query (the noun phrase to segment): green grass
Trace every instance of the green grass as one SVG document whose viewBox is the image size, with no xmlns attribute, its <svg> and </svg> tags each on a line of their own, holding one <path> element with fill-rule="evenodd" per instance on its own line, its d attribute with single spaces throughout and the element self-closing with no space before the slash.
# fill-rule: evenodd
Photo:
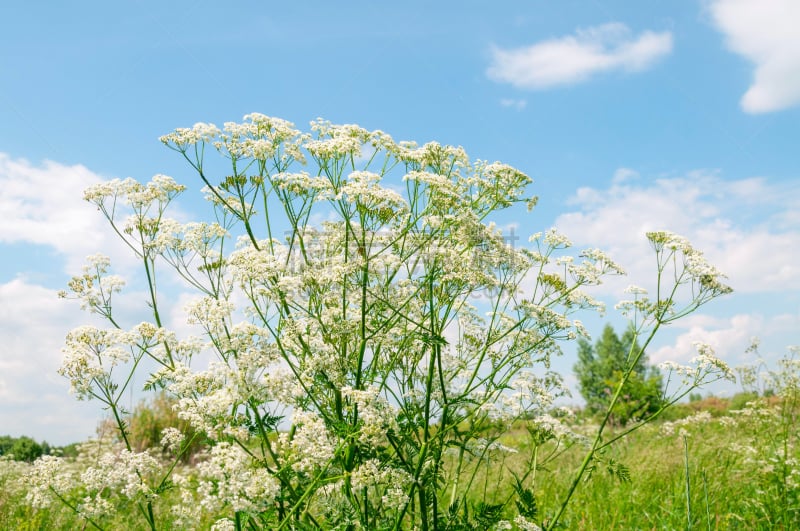
<svg viewBox="0 0 800 531">
<path fill-rule="evenodd" d="M 604 457 L 623 463 L 629 469 L 630 481 L 621 481 L 601 465 L 596 468 L 588 480 L 581 485 L 566 512 L 565 525 L 571 529 L 685 529 L 687 525 L 686 472 L 682 438 L 662 436 L 656 429 L 647 429 L 635 433 L 609 450 Z M 689 438 L 689 470 L 691 501 L 692 529 L 755 529 L 759 527 L 758 522 L 739 506 L 737 500 L 754 498 L 756 495 L 743 476 L 744 472 L 737 459 L 724 449 L 728 431 L 717 427 L 706 427 Z M 552 480 L 544 484 L 539 492 L 543 507 L 556 507 L 570 480 L 570 472 L 579 466 L 577 456 L 572 452 L 564 460 L 562 467 L 554 470 Z"/>
<path fill-rule="evenodd" d="M 799 489 L 793 475 L 800 452 L 797 429 L 780 432 L 780 417 L 730 424 L 718 400 L 709 402 L 715 418 L 686 426 L 686 455 L 684 451 L 684 437 L 677 426 L 672 435 L 664 434 L 663 422 L 642 428 L 608 448 L 588 479 L 581 483 L 562 520 L 564 529 L 585 530 L 629 529 L 634 530 L 751 530 L 800 529 Z M 83 529 L 85 523 L 61 505 L 36 511 L 25 504 L 25 484 L 17 481 L 28 465 L 0 459 L 0 529 Z M 535 492 L 540 521 L 555 513 L 583 456 L 581 445 L 577 444 L 536 469 L 535 480 L 529 473 L 525 484 Z M 506 453 L 492 464 L 488 478 L 484 466 L 478 469 L 473 484 L 475 489 L 487 489 L 492 502 L 504 501 L 512 492 L 506 481 L 513 474 L 525 474 L 531 448 L 527 429 L 521 427 L 501 435 L 497 442 L 517 449 L 518 453 Z M 144 521 L 131 506 L 106 523 L 108 529 L 142 529 Z M 608 472 L 606 464 L 611 461 L 624 464 L 631 478 L 627 482 Z M 167 504 L 171 495 L 167 494 L 167 503 L 160 504 L 161 528 L 171 529 Z M 544 456 L 553 447 L 542 447 L 539 456 Z M 687 412 L 701 408 L 694 402 Z M 687 508 L 687 471 L 690 509 Z M 754 448 L 750 454 L 740 448 Z"/>
</svg>

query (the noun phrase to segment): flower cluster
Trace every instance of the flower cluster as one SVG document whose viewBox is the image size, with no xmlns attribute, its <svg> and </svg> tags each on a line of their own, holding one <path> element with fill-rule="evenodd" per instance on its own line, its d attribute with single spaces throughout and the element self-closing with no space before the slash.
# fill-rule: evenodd
<svg viewBox="0 0 800 531">
<path fill-rule="evenodd" d="M 111 201 L 113 209 L 113 204 L 118 198 L 137 211 L 146 210 L 151 204 L 167 203 L 186 188 L 184 185 L 177 184 L 173 178 L 165 175 L 157 174 L 146 184 L 142 184 L 130 177 L 123 180 L 118 179 L 93 185 L 87 188 L 84 193 L 84 200 L 94 204 L 101 208 L 106 208 L 106 201 Z"/>
<path fill-rule="evenodd" d="M 647 232 L 646 235 L 661 260 L 665 263 L 671 260 L 674 255 L 682 257 L 683 270 L 681 276 L 685 273 L 694 286 L 697 300 L 704 302 L 718 296 L 730 293 L 732 289 L 721 281 L 726 277 L 715 267 L 708 262 L 701 251 L 696 249 L 683 237 L 668 231 Z"/>
<path fill-rule="evenodd" d="M 63 291 L 59 292 L 60 298 L 77 298 L 81 303 L 81 308 L 106 315 L 110 309 L 112 295 L 121 291 L 125 284 L 125 280 L 119 275 L 106 275 L 111 263 L 109 257 L 101 254 L 97 254 L 86 257 L 88 264 L 83 267 L 83 275 L 75 276 L 68 282 L 70 293 Z"/>
<path fill-rule="evenodd" d="M 691 359 L 691 365 L 681 365 L 672 361 L 662 362 L 659 366 L 660 369 L 667 373 L 668 381 L 674 375 L 680 377 L 683 385 L 696 386 L 718 380 L 723 379 L 731 381 L 735 381 L 735 376 L 733 370 L 722 360 L 717 357 L 712 349 L 709 345 L 698 342 L 694 344 L 698 351 L 698 355 Z"/>
<path fill-rule="evenodd" d="M 390 510 L 399 508 L 408 502 L 408 488 L 414 478 L 405 470 L 389 466 L 376 459 L 370 459 L 360 465 L 352 472 L 350 478 L 352 487 L 356 489 L 367 489 L 379 492 L 381 504 Z"/>
<path fill-rule="evenodd" d="M 87 398 L 93 394 L 95 381 L 108 378 L 115 367 L 130 360 L 131 355 L 129 347 L 133 337 L 127 332 L 114 329 L 106 330 L 87 325 L 75 329 L 69 332 L 66 338 L 66 344 L 63 349 L 64 357 L 59 373 L 69 378 L 72 392 L 80 398 Z"/>
<path fill-rule="evenodd" d="M 206 511 L 212 513 L 218 512 L 223 506 L 230 506 L 233 511 L 238 512 L 243 511 L 257 513 L 270 506 L 280 491 L 280 485 L 277 479 L 264 468 L 258 467 L 247 452 L 224 441 L 211 448 L 208 458 L 200 462 L 196 470 L 200 483 L 197 490 L 200 497 L 199 504 Z"/>
</svg>

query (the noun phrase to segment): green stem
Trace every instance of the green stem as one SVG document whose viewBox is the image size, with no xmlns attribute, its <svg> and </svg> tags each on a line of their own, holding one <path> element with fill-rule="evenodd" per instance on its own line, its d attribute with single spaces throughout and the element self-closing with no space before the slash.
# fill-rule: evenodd
<svg viewBox="0 0 800 531">
<path fill-rule="evenodd" d="M 683 436 L 684 454 L 685 484 L 686 503 L 687 525 L 687 531 L 690 531 L 692 526 L 691 503 L 690 474 L 689 466 L 688 443 L 686 435 Z"/>
<path fill-rule="evenodd" d="M 51 486 L 49 488 L 60 501 L 77 515 L 84 519 L 95 528 L 100 531 L 105 529 L 90 518 L 84 515 L 72 504 L 62 496 Z"/>
<path fill-rule="evenodd" d="M 575 492 L 585 472 L 601 445 L 602 435 L 625 385 L 637 364 L 654 337 L 661 324 L 657 322 L 632 362 L 625 372 L 622 379 L 618 385 L 615 392 L 602 420 L 590 449 L 586 454 L 557 513 L 547 525 L 547 529 L 554 529 L 560 519 L 565 511 L 568 504 Z"/>
</svg>

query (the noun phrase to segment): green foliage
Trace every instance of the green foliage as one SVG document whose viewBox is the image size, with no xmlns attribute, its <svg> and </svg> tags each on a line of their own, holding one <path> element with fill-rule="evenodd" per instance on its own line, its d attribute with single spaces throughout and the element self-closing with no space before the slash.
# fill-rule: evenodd
<svg viewBox="0 0 800 531">
<path fill-rule="evenodd" d="M 4 436 L 0 436 L 0 456 L 8 454 L 11 447 L 13 446 L 15 439 L 6 435 L 2 435 Z"/>
<path fill-rule="evenodd" d="M 43 447 L 30 437 L 23 436 L 17 439 L 8 452 L 13 455 L 16 460 L 31 462 L 43 455 L 44 451 Z"/>
<path fill-rule="evenodd" d="M 646 354 L 639 355 L 642 349 L 638 343 L 635 330 L 629 327 L 620 339 L 610 325 L 606 325 L 601 336 L 594 345 L 581 338 L 578 345 L 578 361 L 573 368 L 579 381 L 580 391 L 586 402 L 586 411 L 593 415 L 605 412 L 610 404 L 613 395 L 626 373 L 631 372 L 625 383 L 619 400 L 612 411 L 612 421 L 624 425 L 630 421 L 645 417 L 659 410 L 664 405 L 662 376 L 657 368 L 649 365 Z M 638 360 L 632 367 L 631 360 Z"/>
<path fill-rule="evenodd" d="M 140 401 L 130 414 L 125 419 L 128 442 L 135 451 L 140 452 L 150 449 L 161 449 L 161 440 L 165 429 L 170 427 L 176 428 L 185 435 L 187 441 L 192 441 L 182 455 L 182 460 L 186 462 L 190 461 L 201 451 L 207 447 L 205 435 L 199 433 L 186 421 L 179 418 L 174 408 L 176 400 L 162 392 L 149 399 Z M 101 431 L 107 429 L 112 433 L 116 431 L 113 421 L 109 420 L 106 425 L 101 426 Z"/>
<path fill-rule="evenodd" d="M 41 444 L 28 436 L 14 437 L 4 435 L 0 437 L 0 456 L 11 456 L 14 460 L 31 462 L 43 455 L 48 455 L 52 453 L 59 453 L 57 448 L 53 448 L 44 440 Z"/>
<path fill-rule="evenodd" d="M 758 400 L 758 393 L 754 391 L 744 391 L 734 395 L 731 399 L 730 404 L 730 408 L 734 410 L 738 410 L 742 409 L 746 407 L 748 403 Z"/>
<path fill-rule="evenodd" d="M 521 516 L 529 520 L 535 520 L 538 515 L 538 507 L 534 491 L 523 487 L 521 482 L 518 482 L 513 486 L 518 499 L 515 502 L 518 512 Z"/>
</svg>

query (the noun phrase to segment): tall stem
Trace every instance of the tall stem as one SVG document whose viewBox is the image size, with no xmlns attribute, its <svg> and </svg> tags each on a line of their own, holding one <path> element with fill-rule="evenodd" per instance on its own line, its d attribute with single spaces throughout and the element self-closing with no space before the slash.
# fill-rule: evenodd
<svg viewBox="0 0 800 531">
<path fill-rule="evenodd" d="M 661 324 L 660 320 L 656 322 L 648 337 L 631 363 L 624 373 L 622 379 L 618 385 L 610 403 L 601 422 L 589 451 L 588 450 L 558 511 L 551 521 L 547 524 L 547 529 L 554 529 L 561 517 L 562 517 L 571 498 L 574 494 L 585 472 L 595 455 L 601 443 L 604 430 L 608 422 L 625 385 L 631 376 L 633 369 L 637 364 L 657 332 Z"/>
</svg>

